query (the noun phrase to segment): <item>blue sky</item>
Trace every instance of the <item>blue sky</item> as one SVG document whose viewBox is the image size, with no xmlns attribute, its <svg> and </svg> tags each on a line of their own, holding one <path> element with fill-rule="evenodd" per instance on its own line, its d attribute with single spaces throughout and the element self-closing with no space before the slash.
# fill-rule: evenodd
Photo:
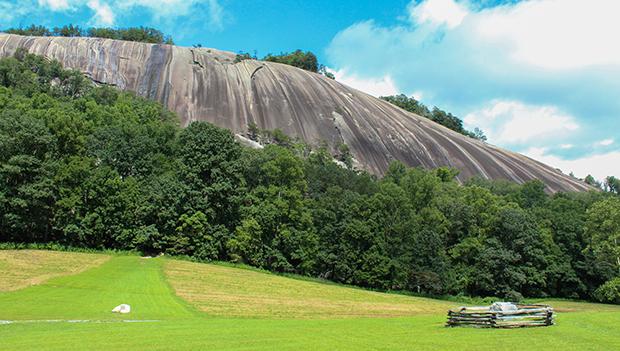
<svg viewBox="0 0 620 351">
<path fill-rule="evenodd" d="M 620 175 L 620 41 L 616 38 L 620 30 L 620 23 L 615 17 L 620 11 L 620 0 L 546 0 L 524 1 L 499 0 L 479 1 L 467 0 L 315 1 L 233 0 L 40 0 L 12 1 L 0 0 L 0 28 L 36 23 L 53 26 L 71 23 L 83 26 L 110 26 L 121 27 L 142 25 L 155 27 L 173 36 L 177 44 L 189 46 L 199 43 L 205 46 L 234 51 L 257 52 L 259 56 L 297 49 L 311 50 L 334 72 L 338 80 L 374 95 L 384 95 L 402 92 L 416 97 L 428 105 L 436 105 L 461 117 L 469 128 L 480 127 L 486 132 L 491 143 L 522 153 L 581 177 L 590 173 L 600 179 L 610 174 Z"/>
</svg>

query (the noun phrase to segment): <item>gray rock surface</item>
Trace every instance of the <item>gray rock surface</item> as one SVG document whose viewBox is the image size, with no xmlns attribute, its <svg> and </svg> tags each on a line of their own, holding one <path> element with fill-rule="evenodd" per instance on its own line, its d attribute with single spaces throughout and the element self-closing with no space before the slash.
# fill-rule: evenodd
<svg viewBox="0 0 620 351">
<path fill-rule="evenodd" d="M 376 174 L 384 172 L 391 160 L 398 159 L 409 165 L 430 168 L 450 166 L 460 170 L 459 180 L 463 181 L 476 175 L 492 179 L 505 179 L 520 182 L 538 178 L 546 183 L 548 191 L 578 191 L 591 189 L 585 184 L 533 159 L 461 135 L 435 123 L 326 77 L 282 64 L 249 60 L 235 63 L 235 54 L 214 49 L 159 45 L 94 38 L 26 37 L 0 33 L 0 56 L 11 56 L 17 48 L 23 47 L 33 53 L 58 60 L 67 68 L 79 69 L 96 82 L 109 84 L 161 102 L 180 116 L 183 126 L 197 120 L 208 121 L 239 134 L 244 134 L 250 121 L 265 129 L 281 128 L 286 134 L 299 137 L 310 143 L 325 141 L 332 147 L 344 142 L 348 145 L 354 158 L 367 170 Z"/>
</svg>

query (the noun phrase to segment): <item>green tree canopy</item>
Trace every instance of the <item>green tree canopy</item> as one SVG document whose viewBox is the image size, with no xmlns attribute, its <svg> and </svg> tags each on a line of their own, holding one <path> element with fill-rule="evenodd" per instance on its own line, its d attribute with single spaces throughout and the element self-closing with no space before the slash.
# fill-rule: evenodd
<svg viewBox="0 0 620 351">
<path fill-rule="evenodd" d="M 34 24 L 28 27 L 10 28 L 2 31 L 7 33 L 28 36 L 51 36 L 74 37 L 89 37 L 104 38 L 120 40 L 160 44 L 168 44 L 173 45 L 174 43 L 170 36 L 166 36 L 159 30 L 149 27 L 135 27 L 121 28 L 99 27 L 93 27 L 86 29 L 71 24 L 60 27 L 55 27 L 52 29 L 42 26 Z"/>
<path fill-rule="evenodd" d="M 462 185 L 455 180 L 458 171 L 448 168 L 427 170 L 393 162 L 383 178 L 346 166 L 346 147 L 331 153 L 324 143 L 307 145 L 278 131 L 252 130 L 256 137 L 270 140 L 263 149 L 246 149 L 236 142 L 232 132 L 204 122 L 195 122 L 181 130 L 177 117 L 157 103 L 92 83 L 78 72 L 64 69 L 59 64 L 18 50 L 13 57 L 0 59 L 0 242 L 51 243 L 80 247 L 136 250 L 150 254 L 186 255 L 199 260 L 228 260 L 276 271 L 308 275 L 343 283 L 384 290 L 405 290 L 422 294 L 461 294 L 511 299 L 550 296 L 617 302 L 617 280 L 620 275 L 620 200 L 615 191 L 547 194 L 543 183 L 535 180 L 524 184 L 475 178 Z M 610 176 L 607 188 L 615 189 Z"/>
<path fill-rule="evenodd" d="M 402 93 L 398 95 L 386 96 L 381 96 L 380 98 L 388 102 L 405 110 L 429 119 L 450 129 L 459 133 L 485 142 L 487 138 L 482 130 L 476 127 L 473 132 L 464 129 L 462 120 L 448 112 L 442 110 L 435 106 L 431 111 L 430 109 L 412 97 L 408 97 Z"/>
</svg>

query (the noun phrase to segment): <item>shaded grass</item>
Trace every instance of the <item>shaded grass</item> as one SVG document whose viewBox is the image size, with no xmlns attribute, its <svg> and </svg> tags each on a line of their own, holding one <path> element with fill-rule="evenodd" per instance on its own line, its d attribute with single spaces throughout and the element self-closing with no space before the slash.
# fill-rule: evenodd
<svg viewBox="0 0 620 351">
<path fill-rule="evenodd" d="M 26 243 L 4 242 L 0 242 L 0 250 L 25 250 L 54 251 L 67 252 L 88 253 L 112 255 L 130 255 L 137 256 L 141 254 L 136 251 L 132 251 L 112 249 L 108 249 L 90 248 L 70 246 L 52 242 L 42 243 Z"/>
<path fill-rule="evenodd" d="M 109 256 L 103 255 L 59 252 L 28 250 L 0 250 L 0 291 L 11 291 L 42 283 L 47 280 L 59 276 L 76 274 L 101 264 L 107 260 Z"/>
</svg>

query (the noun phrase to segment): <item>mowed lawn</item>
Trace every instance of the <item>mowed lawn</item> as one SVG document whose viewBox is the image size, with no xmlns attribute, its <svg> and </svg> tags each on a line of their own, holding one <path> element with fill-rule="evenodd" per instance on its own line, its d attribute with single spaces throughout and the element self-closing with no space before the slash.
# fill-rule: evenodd
<svg viewBox="0 0 620 351">
<path fill-rule="evenodd" d="M 163 275 L 160 260 L 150 259 L 143 259 L 137 256 L 113 256 L 100 265 L 76 275 L 66 275 L 51 279 L 39 285 L 15 291 L 0 294 L 0 320 L 30 321 L 35 320 L 92 320 L 96 321 L 130 319 L 176 319 L 192 316 L 184 302 L 173 294 Z M 130 304 L 133 309 L 131 314 L 125 315 L 112 314 L 110 310 L 121 303 Z"/>
<path fill-rule="evenodd" d="M 275 318 L 286 319 L 300 319 L 317 318 L 328 319 L 350 317 L 398 317 L 420 315 L 432 315 L 443 314 L 455 304 L 446 301 L 375 292 L 333 284 L 293 279 L 258 271 L 211 264 L 203 264 L 174 260 L 167 260 L 164 265 L 167 279 L 171 284 L 176 294 L 210 316 Z"/>
<path fill-rule="evenodd" d="M 93 255 L 93 264 L 77 263 L 71 253 L 35 252 L 39 255 L 53 257 L 40 259 L 44 264 L 22 265 L 24 278 L 11 280 L 22 288 L 0 292 L 0 325 L 0 350 L 319 350 L 620 350 L 620 307 L 576 302 L 546 301 L 559 308 L 556 327 L 507 330 L 486 330 L 443 327 L 446 309 L 456 304 L 444 301 L 372 292 L 330 284 L 287 278 L 255 271 L 218 265 L 199 264 L 161 258 L 146 259 L 135 256 L 109 256 Z M 0 252 L 0 276 L 8 274 L 7 269 L 29 252 Z M 130 303 L 133 310 L 129 315 L 114 315 L 109 310 L 121 303 Z M 58 268 L 68 264 L 87 268 L 67 271 Z M 27 287 L 33 280 L 27 276 L 48 277 L 38 279 L 39 285 Z M 46 275 L 47 266 L 55 275 Z M 23 279 L 31 282 L 24 286 Z"/>
<path fill-rule="evenodd" d="M 13 251 L 15 250 L 0 250 L 0 288 L 0 292 L 16 290 L 32 285 L 36 285 L 51 278 L 59 276 L 75 274 L 97 266 L 109 259 L 109 256 L 103 255 L 60 252 L 31 250 Z"/>
</svg>

